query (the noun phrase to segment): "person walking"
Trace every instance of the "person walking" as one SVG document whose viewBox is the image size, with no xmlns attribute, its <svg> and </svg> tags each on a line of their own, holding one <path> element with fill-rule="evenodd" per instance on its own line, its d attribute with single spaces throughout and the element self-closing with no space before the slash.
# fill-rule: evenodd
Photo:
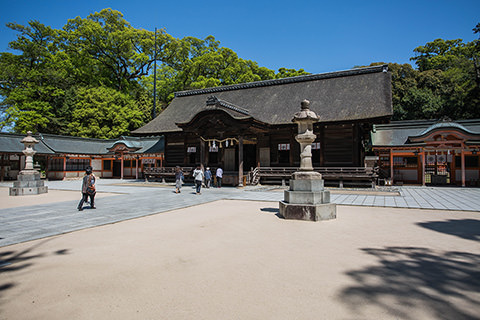
<svg viewBox="0 0 480 320">
<path fill-rule="evenodd" d="M 180 189 L 181 189 L 184 179 L 184 175 L 182 169 L 178 166 L 176 166 L 175 171 L 175 184 L 176 188 L 175 192 L 178 193 L 182 192 L 181 191 Z"/>
<path fill-rule="evenodd" d="M 204 174 L 202 170 L 201 171 L 201 166 L 199 163 L 193 173 L 196 189 L 196 194 L 199 195 L 201 194 L 201 187 L 203 182 Z"/>
<path fill-rule="evenodd" d="M 221 167 L 222 166 L 219 166 L 216 171 L 217 187 L 217 188 L 221 188 L 222 184 L 223 170 Z"/>
<path fill-rule="evenodd" d="M 88 198 L 90 198 L 90 208 L 92 209 L 96 209 L 96 208 L 94 204 L 94 200 L 96 193 L 95 181 L 95 177 L 93 173 L 93 169 L 91 166 L 87 166 L 85 170 L 85 176 L 83 177 L 82 186 L 82 198 L 77 208 L 80 211 L 84 210 L 83 209 L 83 204 L 88 201 Z"/>
<path fill-rule="evenodd" d="M 205 173 L 204 172 L 205 176 L 205 184 L 206 188 L 210 188 L 211 182 L 212 174 L 209 167 L 207 167 Z"/>
</svg>

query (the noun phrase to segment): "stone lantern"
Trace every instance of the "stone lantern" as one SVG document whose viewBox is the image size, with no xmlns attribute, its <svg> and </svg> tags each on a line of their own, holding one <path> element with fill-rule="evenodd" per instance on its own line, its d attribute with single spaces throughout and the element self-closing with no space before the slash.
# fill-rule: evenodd
<svg viewBox="0 0 480 320">
<path fill-rule="evenodd" d="M 284 200 L 279 202 L 279 213 L 286 219 L 290 219 L 314 221 L 333 219 L 336 218 L 336 205 L 330 202 L 330 192 L 324 190 L 324 181 L 320 173 L 313 171 L 311 149 L 316 136 L 313 132 L 313 124 L 320 119 L 314 112 L 309 109 L 309 101 L 305 100 L 301 102 L 301 111 L 296 113 L 292 121 L 298 124 L 298 133 L 295 138 L 300 145 L 300 167 L 298 171 L 293 174 L 290 183 L 290 188 L 284 192 Z"/>
<path fill-rule="evenodd" d="M 33 161 L 33 157 L 36 152 L 33 148 L 35 144 L 40 142 L 32 136 L 32 132 L 28 130 L 27 136 L 20 141 L 22 142 L 26 148 L 22 151 L 26 157 L 25 167 L 19 174 L 16 181 L 14 182 L 14 186 L 10 188 L 10 196 L 27 195 L 39 194 L 48 192 L 48 187 L 44 186 L 44 182 L 40 178 L 40 173 L 34 169 Z"/>
<path fill-rule="evenodd" d="M 33 164 L 33 157 L 36 152 L 33 148 L 34 148 L 35 143 L 36 144 L 40 142 L 32 136 L 32 132 L 28 130 L 27 135 L 27 137 L 23 138 L 20 142 L 24 144 L 25 148 L 22 152 L 23 152 L 26 157 L 26 161 L 24 170 L 21 171 L 25 174 L 33 174 L 34 167 Z"/>
<path fill-rule="evenodd" d="M 313 132 L 313 124 L 319 120 L 318 116 L 314 112 L 309 109 L 310 102 L 307 100 L 303 100 L 301 103 L 301 112 L 296 112 L 292 121 L 298 124 L 298 133 L 295 138 L 300 145 L 300 156 L 301 158 L 299 171 L 311 171 L 313 172 L 311 147 L 312 143 L 316 140 L 316 136 Z"/>
</svg>

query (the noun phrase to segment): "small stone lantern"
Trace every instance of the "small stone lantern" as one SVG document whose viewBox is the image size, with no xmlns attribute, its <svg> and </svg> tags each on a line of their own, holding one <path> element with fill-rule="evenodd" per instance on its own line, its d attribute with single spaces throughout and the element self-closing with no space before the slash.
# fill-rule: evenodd
<svg viewBox="0 0 480 320">
<path fill-rule="evenodd" d="M 36 152 L 33 148 L 35 144 L 39 143 L 39 141 L 32 136 L 32 132 L 28 131 L 27 133 L 27 137 L 23 138 L 20 142 L 24 144 L 25 148 L 22 152 L 23 152 L 26 157 L 26 161 L 24 170 L 21 171 L 25 173 L 23 174 L 34 173 L 30 171 L 37 171 L 34 169 L 33 162 L 33 157 Z"/>
<path fill-rule="evenodd" d="M 279 213 L 286 219 L 291 219 L 313 221 L 336 219 L 336 204 L 330 202 L 330 192 L 324 190 L 324 181 L 320 173 L 313 171 L 311 147 L 317 136 L 313 132 L 313 124 L 320 119 L 314 112 L 309 109 L 310 102 L 307 100 L 301 101 L 301 111 L 296 113 L 292 121 L 298 124 L 298 133 L 295 138 L 300 145 L 300 167 L 298 171 L 293 174 L 290 183 L 290 188 L 284 192 L 284 200 L 279 202 Z"/>
<path fill-rule="evenodd" d="M 41 180 L 40 175 L 38 171 L 34 169 L 33 161 L 33 157 L 36 152 L 33 148 L 35 144 L 40 142 L 32 136 L 32 132 L 28 130 L 27 136 L 20 141 L 25 145 L 25 149 L 22 151 L 26 157 L 25 168 L 21 171 L 17 177 L 17 181 L 15 181 L 13 187 L 10 187 L 10 196 L 29 195 L 39 194 L 48 192 L 48 187 L 44 185 L 44 181 Z"/>
</svg>

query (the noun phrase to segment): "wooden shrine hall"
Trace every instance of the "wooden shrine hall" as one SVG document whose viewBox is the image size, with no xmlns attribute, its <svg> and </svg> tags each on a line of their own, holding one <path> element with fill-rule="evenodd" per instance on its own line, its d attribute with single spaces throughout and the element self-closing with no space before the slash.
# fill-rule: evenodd
<svg viewBox="0 0 480 320">
<path fill-rule="evenodd" d="M 232 185 L 243 185 L 255 168 L 293 168 L 299 166 L 299 146 L 294 138 L 298 127 L 292 123 L 292 117 L 300 108 L 301 101 L 305 99 L 310 100 L 310 109 L 319 115 L 320 121 L 314 125 L 314 133 L 318 136 L 312 146 L 313 162 L 314 167 L 364 167 L 364 145 L 369 142 L 371 130 L 374 124 L 387 123 L 392 114 L 391 89 L 391 78 L 386 65 L 374 67 L 272 80 L 178 92 L 168 107 L 152 121 L 130 133 L 135 136 L 154 136 L 163 135 L 165 139 L 165 167 L 173 167 L 177 165 L 187 168 L 200 164 L 213 169 L 220 166 L 224 169 L 224 182 Z"/>
</svg>

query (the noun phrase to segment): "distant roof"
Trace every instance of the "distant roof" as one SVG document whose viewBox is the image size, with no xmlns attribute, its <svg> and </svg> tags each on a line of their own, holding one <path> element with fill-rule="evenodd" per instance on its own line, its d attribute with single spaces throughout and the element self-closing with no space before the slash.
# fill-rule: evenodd
<svg viewBox="0 0 480 320">
<path fill-rule="evenodd" d="M 0 152 L 11 153 L 21 153 L 25 148 L 21 141 L 22 139 L 26 137 L 26 134 L 1 133 L 0 133 Z M 33 147 L 35 151 L 40 154 L 54 154 L 55 152 L 49 148 L 44 144 L 40 142 Z M 40 141 L 38 134 L 33 136 Z"/>
<path fill-rule="evenodd" d="M 371 134 L 372 141 L 372 145 L 377 147 L 382 146 L 401 146 L 407 144 L 410 137 L 419 137 L 439 128 L 452 128 L 464 131 L 470 134 L 480 134 L 480 119 L 473 119 L 471 120 L 443 121 L 438 122 L 434 120 L 421 120 L 399 121 L 393 121 L 388 124 L 379 124 L 375 125 Z"/>
<path fill-rule="evenodd" d="M 56 135 L 46 134 L 37 134 L 33 136 L 40 142 L 34 146 L 34 150 L 39 154 L 75 154 L 98 155 L 106 154 L 110 153 L 109 148 L 113 147 L 115 144 L 122 143 L 129 147 L 137 149 L 133 153 L 141 154 L 144 153 L 159 153 L 164 152 L 164 140 L 163 136 L 142 137 L 143 138 L 123 136 L 117 139 L 98 139 Z M 7 133 L 0 133 L 0 152 L 11 153 L 21 153 L 25 146 L 20 142 L 26 135 Z"/>
<path fill-rule="evenodd" d="M 258 121 L 273 125 L 290 124 L 294 113 L 300 111 L 300 102 L 306 99 L 310 100 L 310 109 L 320 115 L 320 122 L 332 122 L 391 117 L 392 113 L 391 90 L 391 77 L 387 70 L 387 65 L 327 73 L 255 82 L 195 90 L 177 92 L 174 99 L 162 113 L 144 126 L 131 133 L 136 135 L 155 134 L 182 130 L 175 123 L 188 123 L 197 113 L 213 108 L 211 103 L 215 98 L 218 102 L 217 106 L 235 118 L 252 117 Z"/>
</svg>

